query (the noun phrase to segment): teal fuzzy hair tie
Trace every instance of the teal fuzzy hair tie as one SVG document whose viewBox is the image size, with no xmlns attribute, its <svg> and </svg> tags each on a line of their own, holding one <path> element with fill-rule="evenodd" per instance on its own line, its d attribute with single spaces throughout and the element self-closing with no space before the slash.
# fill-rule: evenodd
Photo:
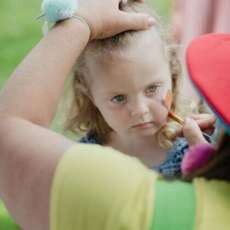
<svg viewBox="0 0 230 230">
<path fill-rule="evenodd" d="M 48 22 L 55 23 L 61 20 L 67 19 L 72 17 L 76 11 L 78 7 L 78 4 L 77 0 L 43 0 L 41 8 L 42 8 L 42 11 L 43 15 L 41 16 L 44 16 Z"/>
</svg>

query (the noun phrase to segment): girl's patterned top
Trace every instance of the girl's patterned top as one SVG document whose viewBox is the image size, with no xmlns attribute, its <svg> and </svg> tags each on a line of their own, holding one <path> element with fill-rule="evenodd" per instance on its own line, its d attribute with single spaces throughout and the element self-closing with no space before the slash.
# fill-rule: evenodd
<svg viewBox="0 0 230 230">
<path fill-rule="evenodd" d="M 166 159 L 159 165 L 155 167 L 152 167 L 152 169 L 157 171 L 164 176 L 168 178 L 180 177 L 181 173 L 181 164 L 183 157 L 189 146 L 185 138 L 177 138 L 173 145 L 173 146 L 168 152 Z M 88 134 L 79 140 L 80 143 L 97 144 L 102 144 L 95 134 Z"/>
</svg>

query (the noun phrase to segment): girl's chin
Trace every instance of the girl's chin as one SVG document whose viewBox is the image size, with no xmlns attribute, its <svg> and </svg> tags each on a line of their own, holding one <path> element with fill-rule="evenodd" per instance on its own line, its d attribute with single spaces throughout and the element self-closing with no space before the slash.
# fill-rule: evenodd
<svg viewBox="0 0 230 230">
<path fill-rule="evenodd" d="M 143 128 L 135 130 L 132 131 L 134 131 L 133 133 L 138 136 L 154 136 L 159 130 L 159 128 L 153 127 L 149 128 Z"/>
</svg>

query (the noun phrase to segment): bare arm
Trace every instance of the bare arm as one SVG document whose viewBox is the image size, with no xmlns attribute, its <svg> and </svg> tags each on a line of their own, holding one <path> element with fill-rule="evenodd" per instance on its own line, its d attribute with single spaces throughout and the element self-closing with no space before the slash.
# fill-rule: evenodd
<svg viewBox="0 0 230 230">
<path fill-rule="evenodd" d="M 0 125 L 0 144 L 1 148 L 0 161 L 0 195 L 13 217 L 23 230 L 44 230 L 49 229 L 49 198 L 53 175 L 57 164 L 64 151 L 73 144 L 71 141 L 58 134 L 41 127 L 22 119 L 16 118 L 3 119 L 5 120 Z"/>
<path fill-rule="evenodd" d="M 1 110 L 0 133 L 0 144 L 1 148 L 0 161 L 0 195 L 4 200 L 17 222 L 26 229 L 48 229 L 43 226 L 48 226 L 49 221 L 48 217 L 49 205 L 49 192 L 53 174 L 56 165 L 61 155 L 72 143 L 70 141 L 59 135 L 41 127 L 49 125 L 62 92 L 65 80 L 77 56 L 82 50 L 87 42 L 89 37 L 89 31 L 85 28 L 83 24 L 76 20 L 69 20 L 55 28 L 43 39 L 40 42 L 26 58 L 13 74 L 1 96 L 0 100 Z"/>
<path fill-rule="evenodd" d="M 23 229 L 44 230 L 49 229 L 49 194 L 52 182 L 53 175 L 57 164 L 64 151 L 73 144 L 70 140 L 45 128 L 49 125 L 55 113 L 56 107 L 62 93 L 65 81 L 75 61 L 88 42 L 90 35 L 89 31 L 86 26 L 76 19 L 70 19 L 58 25 L 42 39 L 17 68 L 1 93 L 0 100 L 0 144 L 1 148 L 0 155 L 0 196 L 3 200 L 14 217 Z M 79 13 L 86 18 L 91 24 L 91 39 L 106 37 L 125 30 L 134 29 L 146 29 L 151 23 L 148 16 L 144 15 L 139 15 L 121 12 L 118 8 L 119 0 L 80 0 L 80 6 Z M 100 17 L 94 17 L 94 15 L 100 15 Z"/>
<path fill-rule="evenodd" d="M 76 60 L 77 54 L 80 53 L 87 43 L 90 35 L 87 27 L 78 20 L 72 19 L 63 22 L 50 31 L 47 36 L 43 38 L 21 63 L 12 75 L 9 81 L 3 91 L 0 99 L 1 111 L 5 114 L 9 114 L 29 120 L 36 124 L 44 126 L 48 126 L 52 120 L 58 102 L 63 90 L 64 83 L 70 72 L 71 68 Z"/>
</svg>

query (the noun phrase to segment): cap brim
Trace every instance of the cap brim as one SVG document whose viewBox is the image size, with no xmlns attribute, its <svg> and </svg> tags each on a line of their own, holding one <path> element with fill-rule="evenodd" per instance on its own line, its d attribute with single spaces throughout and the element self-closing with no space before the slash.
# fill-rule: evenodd
<svg viewBox="0 0 230 230">
<path fill-rule="evenodd" d="M 193 40 L 190 44 L 187 50 L 186 60 L 188 72 L 191 79 L 198 91 L 204 98 L 216 114 L 225 124 L 226 128 L 230 130 L 230 65 L 230 34 L 207 34 Z"/>
</svg>

